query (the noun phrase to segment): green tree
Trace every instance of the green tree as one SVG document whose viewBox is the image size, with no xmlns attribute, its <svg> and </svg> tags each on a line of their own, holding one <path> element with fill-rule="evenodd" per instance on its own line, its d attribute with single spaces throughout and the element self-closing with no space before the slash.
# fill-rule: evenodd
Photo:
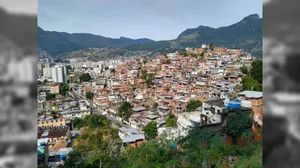
<svg viewBox="0 0 300 168">
<path fill-rule="evenodd" d="M 166 120 L 166 127 L 171 127 L 176 126 L 176 121 L 177 123 L 176 117 L 171 113 L 169 113 L 168 118 Z"/>
<path fill-rule="evenodd" d="M 256 60 L 251 63 L 251 68 L 250 73 L 252 78 L 256 80 L 258 83 L 262 84 L 263 80 L 262 79 L 262 68 L 263 64 L 262 60 Z"/>
<path fill-rule="evenodd" d="M 236 142 L 236 137 L 240 136 L 245 132 L 251 131 L 253 123 L 254 123 L 253 118 L 247 114 L 246 114 L 239 113 L 235 115 L 228 119 L 227 123 L 225 127 L 225 132 L 231 136 L 232 136 L 233 141 L 234 145 Z"/>
<path fill-rule="evenodd" d="M 186 57 L 187 55 L 188 57 L 188 53 L 185 51 L 181 54 Z"/>
<path fill-rule="evenodd" d="M 93 93 L 89 92 L 87 92 L 86 95 L 86 99 L 92 100 L 94 95 Z"/>
<path fill-rule="evenodd" d="M 193 57 L 197 57 L 197 54 L 193 53 L 191 53 L 192 58 Z"/>
<path fill-rule="evenodd" d="M 210 50 L 214 50 L 214 44 L 209 44 L 209 48 Z"/>
<path fill-rule="evenodd" d="M 91 80 L 91 77 L 89 73 L 84 73 L 86 74 L 83 74 L 79 77 L 80 81 L 85 82 L 87 82 Z"/>
<path fill-rule="evenodd" d="M 56 96 L 56 94 L 48 93 L 46 95 L 46 100 L 51 100 L 55 98 Z"/>
<path fill-rule="evenodd" d="M 125 103 L 124 101 L 118 109 L 118 113 L 117 114 L 118 116 L 123 118 L 127 120 L 128 120 L 128 119 L 132 113 L 132 105 L 128 102 L 125 101 Z"/>
<path fill-rule="evenodd" d="M 262 143 L 260 142 L 256 144 L 252 144 L 246 147 L 242 148 L 248 150 L 247 153 L 243 152 L 241 153 L 244 154 L 240 158 L 235 164 L 236 167 L 239 168 L 261 168 L 263 164 L 262 161 L 263 155 L 262 157 L 263 151 Z"/>
<path fill-rule="evenodd" d="M 147 80 L 146 81 L 147 87 L 149 87 L 152 83 L 153 78 L 154 80 L 155 74 L 151 73 L 147 73 L 147 70 L 142 70 L 141 72 L 142 74 L 141 79 Z"/>
<path fill-rule="evenodd" d="M 57 119 L 58 117 L 58 113 L 54 111 L 51 111 L 51 117 L 52 115 L 53 119 Z"/>
<path fill-rule="evenodd" d="M 141 79 L 142 79 L 146 80 L 148 77 L 147 70 L 143 70 L 141 72 L 142 74 Z"/>
<path fill-rule="evenodd" d="M 172 143 L 168 140 L 164 139 L 159 139 L 161 140 L 151 140 L 129 150 L 122 154 L 123 158 L 123 164 L 122 162 L 123 167 L 138 168 L 144 167 L 149 168 L 162 168 L 181 167 L 185 168 L 181 165 L 182 161 L 181 157 L 181 153 L 172 147 Z"/>
<path fill-rule="evenodd" d="M 82 119 L 79 118 L 75 118 L 72 122 L 75 128 L 79 129 L 83 127 L 87 127 L 92 129 L 100 127 L 103 127 L 107 122 L 108 124 L 107 118 L 105 116 L 101 115 L 89 115 L 87 116 Z"/>
<path fill-rule="evenodd" d="M 87 167 L 87 164 L 85 163 L 85 159 L 83 155 L 80 151 L 76 150 L 73 151 L 68 154 L 68 157 L 65 162 L 63 166 L 60 167 L 65 168 L 71 168 L 75 167 L 82 168 Z"/>
<path fill-rule="evenodd" d="M 75 151 L 78 151 L 74 158 L 68 158 L 66 161 L 70 167 L 75 167 L 76 163 L 77 163 L 76 159 L 82 160 L 81 165 L 85 167 L 90 167 L 111 168 L 115 168 L 120 167 L 119 163 L 121 147 L 122 142 L 118 137 L 118 130 L 111 128 L 107 122 L 105 125 L 100 128 L 90 129 L 85 129 L 82 134 L 75 141 Z M 81 152 L 82 156 L 79 155 Z M 68 160 L 71 162 L 69 164 Z"/>
<path fill-rule="evenodd" d="M 154 139 L 157 135 L 157 123 L 154 121 L 152 121 L 148 123 L 143 129 L 144 132 L 146 137 L 150 139 Z"/>
<path fill-rule="evenodd" d="M 191 112 L 196 110 L 197 108 L 202 106 L 202 102 L 198 100 L 191 100 L 187 105 L 186 112 Z"/>
<path fill-rule="evenodd" d="M 63 83 L 61 85 L 60 83 L 60 88 L 59 88 L 60 90 L 60 94 L 64 96 L 66 96 L 69 90 L 69 88 L 68 84 Z"/>
<path fill-rule="evenodd" d="M 152 106 L 154 110 L 155 109 L 158 107 L 158 103 L 155 102 L 155 104 L 154 102 Z"/>
<path fill-rule="evenodd" d="M 200 60 L 203 61 L 205 59 L 204 52 L 201 52 L 200 56 L 199 57 Z"/>
<path fill-rule="evenodd" d="M 111 68 L 111 73 L 115 73 L 116 72 L 114 68 L 112 70 Z"/>
<path fill-rule="evenodd" d="M 263 87 L 262 88 L 262 84 L 259 83 L 254 79 L 250 77 L 246 76 L 242 78 L 242 90 L 249 90 L 258 91 L 262 91 Z"/>
<path fill-rule="evenodd" d="M 248 67 L 244 66 L 243 65 L 240 69 L 243 74 L 248 75 L 249 71 L 248 73 Z"/>
<path fill-rule="evenodd" d="M 176 119 L 174 118 L 167 118 L 166 121 L 166 127 L 171 127 L 176 126 Z"/>
<path fill-rule="evenodd" d="M 132 91 L 135 91 L 136 89 L 137 88 L 133 86 L 132 89 Z"/>
</svg>

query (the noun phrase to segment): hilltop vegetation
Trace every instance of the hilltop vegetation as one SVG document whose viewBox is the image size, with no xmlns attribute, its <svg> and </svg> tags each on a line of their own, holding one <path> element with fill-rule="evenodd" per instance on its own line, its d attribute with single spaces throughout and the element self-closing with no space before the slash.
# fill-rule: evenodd
<svg viewBox="0 0 300 168">
<path fill-rule="evenodd" d="M 254 14 L 244 18 L 244 19 L 237 23 L 226 27 L 214 28 L 209 27 L 205 26 L 200 26 L 196 28 L 186 30 L 179 35 L 176 40 L 154 42 L 152 43 L 141 44 L 128 46 L 127 49 L 134 50 L 144 50 L 148 51 L 170 49 L 183 49 L 187 47 L 198 47 L 202 44 L 215 44 L 215 46 L 222 46 L 230 48 L 240 48 L 252 53 L 256 57 L 262 57 L 262 19 L 258 15 Z"/>
</svg>

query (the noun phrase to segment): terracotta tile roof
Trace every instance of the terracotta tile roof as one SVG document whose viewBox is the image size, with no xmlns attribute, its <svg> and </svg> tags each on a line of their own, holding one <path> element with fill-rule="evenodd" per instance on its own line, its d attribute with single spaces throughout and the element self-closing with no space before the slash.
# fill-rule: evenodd
<svg viewBox="0 0 300 168">
<path fill-rule="evenodd" d="M 65 141 L 58 141 L 50 150 L 50 151 L 53 150 L 58 150 L 62 148 L 66 148 L 68 143 Z"/>
</svg>

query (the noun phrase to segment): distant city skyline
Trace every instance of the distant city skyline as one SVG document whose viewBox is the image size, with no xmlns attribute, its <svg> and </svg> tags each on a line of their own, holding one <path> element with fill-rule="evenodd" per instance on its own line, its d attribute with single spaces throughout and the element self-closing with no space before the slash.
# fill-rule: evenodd
<svg viewBox="0 0 300 168">
<path fill-rule="evenodd" d="M 257 14 L 262 18 L 262 8 L 263 2 L 260 0 L 229 0 L 225 1 L 213 0 L 208 1 L 198 0 L 142 0 L 85 0 L 84 2 L 81 0 L 50 0 L 38 0 L 38 26 L 45 30 L 72 33 L 89 33 L 106 37 L 117 38 L 121 36 L 135 39 L 140 38 L 147 38 L 155 40 L 166 40 L 175 39 L 180 33 L 189 28 L 195 28 L 201 25 L 208 26 L 216 28 L 230 25 L 236 23 L 245 17 L 251 14 Z"/>
</svg>

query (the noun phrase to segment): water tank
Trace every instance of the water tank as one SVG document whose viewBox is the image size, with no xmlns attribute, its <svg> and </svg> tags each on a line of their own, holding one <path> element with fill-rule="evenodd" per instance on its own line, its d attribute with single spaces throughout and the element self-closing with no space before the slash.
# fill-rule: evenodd
<svg viewBox="0 0 300 168">
<path fill-rule="evenodd" d="M 248 108 L 252 108 L 252 102 L 247 100 L 242 100 L 241 103 L 241 107 Z"/>
<path fill-rule="evenodd" d="M 228 108 L 235 109 L 237 109 L 241 107 L 241 103 L 238 101 L 230 101 L 228 104 Z"/>
<path fill-rule="evenodd" d="M 61 161 L 62 160 L 66 159 L 67 155 L 65 154 L 61 154 L 60 157 Z"/>
<path fill-rule="evenodd" d="M 174 142 L 172 140 L 170 146 L 171 144 L 171 148 L 176 149 L 177 149 L 177 144 Z"/>
</svg>

